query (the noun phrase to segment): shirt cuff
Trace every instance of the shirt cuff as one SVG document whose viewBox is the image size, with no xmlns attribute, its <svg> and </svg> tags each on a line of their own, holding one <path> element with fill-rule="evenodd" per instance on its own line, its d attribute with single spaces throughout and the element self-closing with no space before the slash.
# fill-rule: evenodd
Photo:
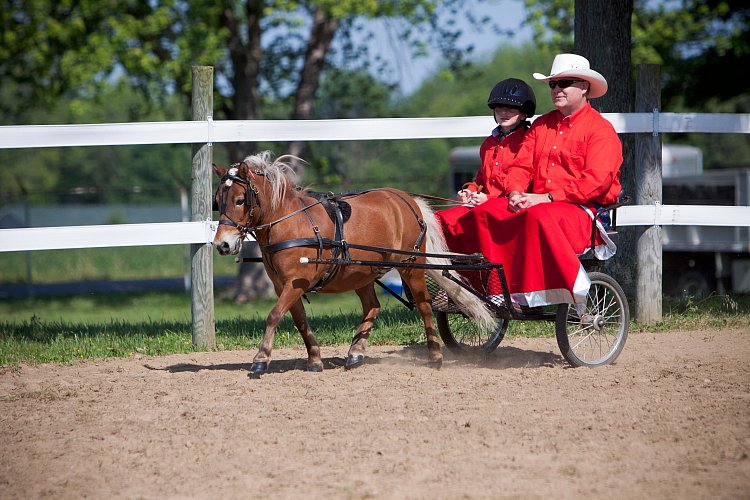
<svg viewBox="0 0 750 500">
<path fill-rule="evenodd" d="M 553 190 L 555 191 L 550 191 L 549 193 L 555 201 L 564 201 L 566 198 L 564 190 Z"/>
</svg>

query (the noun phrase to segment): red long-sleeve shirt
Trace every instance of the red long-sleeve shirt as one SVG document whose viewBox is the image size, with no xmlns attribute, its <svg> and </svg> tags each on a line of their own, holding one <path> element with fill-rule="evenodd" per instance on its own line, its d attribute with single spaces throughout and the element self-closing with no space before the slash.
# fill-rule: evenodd
<svg viewBox="0 0 750 500">
<path fill-rule="evenodd" d="M 509 164 L 513 161 L 519 151 L 527 129 L 523 126 L 504 137 L 500 133 L 494 133 L 486 138 L 480 146 L 480 157 L 482 164 L 476 175 L 475 181 L 478 185 L 483 186 L 482 191 L 489 197 L 500 197 L 506 194 L 504 187 Z"/>
<path fill-rule="evenodd" d="M 614 203 L 621 192 L 620 167 L 622 163 L 622 144 L 611 123 L 587 103 L 583 108 L 567 117 L 556 109 L 536 119 L 526 134 L 519 153 L 509 166 L 505 186 L 507 192 L 525 192 L 531 182 L 531 191 L 535 193 L 550 193 L 555 201 L 565 201 L 584 204 L 598 203 L 603 204 Z"/>
</svg>

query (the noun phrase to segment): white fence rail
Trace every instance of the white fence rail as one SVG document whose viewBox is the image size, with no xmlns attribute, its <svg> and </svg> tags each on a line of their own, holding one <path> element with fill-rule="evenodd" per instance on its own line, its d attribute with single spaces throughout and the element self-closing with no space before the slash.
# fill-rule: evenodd
<svg viewBox="0 0 750 500">
<path fill-rule="evenodd" d="M 0 149 L 116 145 L 235 142 L 242 141 L 304 141 L 414 139 L 468 137 L 484 137 L 495 124 L 489 116 L 440 118 L 395 118 L 293 121 L 287 120 L 229 121 L 205 121 L 66 125 L 0 126 Z M 0 230 L 0 252 L 103 247 L 210 243 L 217 226 L 211 221 L 169 223 L 58 227 Z M 750 133 L 750 114 L 661 113 L 656 110 L 652 113 L 604 113 L 619 133 L 675 133 L 694 132 L 717 133 Z M 625 206 L 618 212 L 618 225 L 675 225 L 750 226 L 750 207 L 670 206 Z"/>
<path fill-rule="evenodd" d="M 183 244 L 210 244 L 218 226 L 215 221 L 187 222 L 85 226 L 46 227 L 23 229 L 10 229 L 0 230 L 0 252 L 64 249 Z M 725 226 L 750 226 L 750 207 L 675 205 L 657 205 L 653 206 L 626 206 L 618 209 L 617 226 L 686 225 Z"/>
<path fill-rule="evenodd" d="M 484 137 L 496 125 L 489 116 L 472 116 L 470 117 L 349 119 L 329 120 L 256 120 L 160 122 L 67 125 L 0 126 L 0 149 L 82 146 L 211 143 L 253 141 L 321 141 L 414 139 Z M 655 113 L 603 113 L 619 133 L 685 133 L 694 132 L 717 133 L 750 133 L 750 114 L 721 114 Z"/>
</svg>

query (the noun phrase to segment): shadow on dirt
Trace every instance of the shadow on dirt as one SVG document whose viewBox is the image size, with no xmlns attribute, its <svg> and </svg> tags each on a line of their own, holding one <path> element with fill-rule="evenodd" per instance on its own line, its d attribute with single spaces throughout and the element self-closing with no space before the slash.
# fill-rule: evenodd
<svg viewBox="0 0 750 500">
<path fill-rule="evenodd" d="M 463 369 L 480 368 L 501 369 L 551 367 L 566 364 L 561 355 L 552 353 L 521 349 L 511 346 L 501 347 L 489 355 L 456 355 L 444 349 L 445 360 L 442 369 L 451 369 L 458 366 Z M 367 357 L 362 365 L 403 366 L 426 366 L 427 350 L 425 345 L 408 345 L 406 346 L 395 346 L 390 350 L 382 352 L 383 357 Z M 147 369 L 165 371 L 172 373 L 191 372 L 196 373 L 204 370 L 249 371 L 252 362 L 245 363 L 210 364 L 180 363 L 160 368 L 144 365 Z M 272 360 L 264 376 L 291 371 L 306 371 L 308 361 L 303 357 L 295 359 Z M 340 369 L 345 365 L 345 357 L 323 357 L 324 369 Z"/>
</svg>

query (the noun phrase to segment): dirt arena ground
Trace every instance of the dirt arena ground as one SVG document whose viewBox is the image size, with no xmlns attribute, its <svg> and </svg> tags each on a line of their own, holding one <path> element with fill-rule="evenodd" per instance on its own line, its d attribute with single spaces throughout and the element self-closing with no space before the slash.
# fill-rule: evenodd
<svg viewBox="0 0 750 500">
<path fill-rule="evenodd" d="M 554 339 L 508 338 L 486 362 L 459 359 L 447 352 L 444 367 L 436 372 L 425 365 L 426 348 L 414 346 L 371 347 L 367 365 L 350 372 L 341 368 L 347 347 L 324 348 L 326 370 L 321 374 L 305 373 L 302 349 L 277 350 L 270 372 L 258 381 L 246 377 L 252 352 L 225 352 L 84 362 L 72 365 L 26 366 L 0 374 L 0 497 L 7 498 L 330 498 L 443 499 L 466 498 L 641 498 L 645 499 L 750 498 L 750 332 L 726 330 L 720 331 L 632 334 L 617 364 L 595 369 L 570 369 L 561 358 Z"/>
</svg>

